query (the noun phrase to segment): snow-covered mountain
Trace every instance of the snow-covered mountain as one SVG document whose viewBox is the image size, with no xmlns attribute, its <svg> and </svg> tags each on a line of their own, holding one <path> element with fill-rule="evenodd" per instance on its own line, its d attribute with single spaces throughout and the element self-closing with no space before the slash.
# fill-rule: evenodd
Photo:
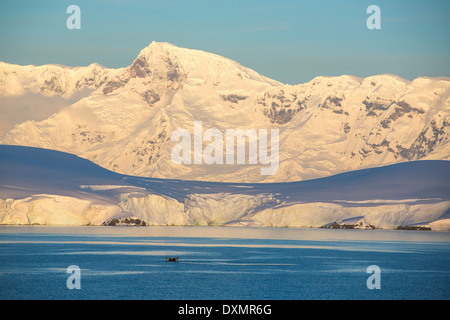
<svg viewBox="0 0 450 320">
<path fill-rule="evenodd" d="M 90 160 L 107 169 L 124 174 L 158 178 L 239 182 L 272 182 L 295 181 L 324 177 L 343 172 L 415 160 L 450 160 L 450 78 L 420 78 L 410 81 L 391 75 L 379 75 L 362 79 L 352 76 L 318 77 L 307 83 L 291 86 L 267 78 L 227 58 L 197 50 L 180 48 L 170 44 L 153 42 L 145 48 L 128 68 L 108 69 L 96 64 L 74 68 L 51 65 L 39 66 L 17 66 L 0 62 L 0 100 L 13 99 L 2 112 L 6 118 L 14 113 L 13 107 L 25 96 L 30 94 L 40 99 L 36 108 L 51 104 L 57 96 L 68 103 L 60 107 L 47 110 L 48 116 L 10 121 L 7 129 L 0 130 L 0 143 L 38 147 L 68 152 Z M 261 164 L 218 165 L 196 164 L 176 164 L 171 159 L 171 153 L 177 142 L 171 140 L 172 131 L 184 128 L 194 133 L 194 121 L 202 121 L 203 131 L 212 128 L 224 133 L 228 129 L 279 129 L 279 171 L 274 175 L 265 176 L 260 173 Z"/>
<path fill-rule="evenodd" d="M 331 227 L 354 228 L 424 228 L 434 230 L 450 230 L 450 161 L 415 161 L 370 169 L 359 170 L 319 179 L 295 182 L 254 184 L 169 180 L 122 175 L 105 169 L 89 161 L 70 154 L 37 148 L 0 145 L 0 158 L 0 172 L 0 224 L 81 225 L 92 225 L 137 223 L 141 225 L 214 225 L 272 227 Z"/>
</svg>

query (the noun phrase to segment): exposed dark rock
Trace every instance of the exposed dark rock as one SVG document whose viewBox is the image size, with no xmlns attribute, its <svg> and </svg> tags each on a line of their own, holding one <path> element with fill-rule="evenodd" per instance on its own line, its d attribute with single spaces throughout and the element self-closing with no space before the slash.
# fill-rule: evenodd
<svg viewBox="0 0 450 320">
<path fill-rule="evenodd" d="M 264 115 L 269 118 L 272 123 L 283 124 L 287 123 L 293 118 L 295 114 L 302 110 L 306 108 L 306 104 L 308 100 L 308 97 L 304 97 L 303 99 L 298 99 L 297 94 L 285 94 L 282 89 L 278 94 L 272 94 L 266 93 L 263 98 L 258 99 L 256 103 L 266 107 L 263 111 Z"/>
<path fill-rule="evenodd" d="M 105 134 L 99 131 L 92 131 L 88 130 L 87 125 L 77 125 L 77 126 L 73 133 L 72 134 L 72 139 L 77 142 L 81 144 L 93 144 L 100 143 L 104 142 L 106 138 Z"/>
<path fill-rule="evenodd" d="M 431 231 L 431 229 L 430 227 L 418 226 L 399 226 L 394 230 L 416 230 L 427 231 Z"/>
<path fill-rule="evenodd" d="M 243 96 L 235 94 L 230 94 L 228 95 L 220 95 L 221 99 L 225 101 L 232 102 L 230 103 L 235 103 L 235 104 L 239 102 L 240 101 L 245 100 L 249 97 L 247 96 Z"/>
<path fill-rule="evenodd" d="M 163 59 L 166 64 L 167 69 L 166 76 L 167 80 L 169 80 L 173 82 L 179 82 L 185 77 L 182 72 L 180 67 L 177 62 L 173 62 L 171 58 L 167 57 Z"/>
<path fill-rule="evenodd" d="M 151 70 L 145 58 L 146 57 L 138 57 L 129 68 L 131 78 L 139 77 L 140 78 L 144 78 L 151 75 Z"/>
<path fill-rule="evenodd" d="M 119 88 L 124 87 L 129 80 L 127 77 L 126 79 L 120 80 L 114 80 L 108 81 L 103 89 L 103 93 L 106 94 L 108 94 Z"/>
<path fill-rule="evenodd" d="M 395 121 L 404 115 L 408 113 L 424 114 L 424 110 L 417 108 L 412 107 L 407 103 L 404 101 L 397 101 L 396 104 L 394 111 L 388 118 L 381 121 L 380 123 L 383 128 L 390 128 L 390 122 Z"/>
<path fill-rule="evenodd" d="M 95 88 L 95 89 L 99 87 L 104 83 L 106 82 L 107 78 L 108 77 L 104 75 L 102 76 L 98 71 L 94 71 L 92 77 L 79 79 L 76 83 L 76 88 L 79 89 L 85 87 Z"/>
<path fill-rule="evenodd" d="M 135 154 L 135 157 L 138 162 L 147 162 L 148 165 L 150 165 L 157 161 L 161 156 L 160 149 L 163 142 L 169 141 L 170 137 L 167 133 L 165 129 L 161 130 L 157 135 L 150 139 L 146 138 L 142 140 L 140 145 L 135 147 L 131 152 Z M 162 124 L 166 122 L 165 118 L 161 118 L 160 123 Z"/>
<path fill-rule="evenodd" d="M 409 148 L 406 148 L 400 145 L 397 145 L 398 150 L 400 155 L 404 158 L 410 160 L 417 160 L 423 158 L 439 146 L 446 136 L 446 128 L 450 126 L 450 123 L 445 120 L 439 126 L 434 118 L 433 119 L 428 127 L 427 127 L 421 132 L 417 138 Z"/>
<path fill-rule="evenodd" d="M 121 225 L 143 226 L 146 226 L 146 222 L 137 218 L 120 218 L 118 219 L 113 219 L 103 222 L 103 224 L 101 225 L 108 226 L 115 226 L 120 224 Z"/>
<path fill-rule="evenodd" d="M 349 113 L 343 110 L 341 103 L 343 100 L 343 98 L 341 98 L 334 96 L 330 96 L 325 99 L 325 100 L 320 106 L 320 108 L 324 109 L 328 109 L 337 114 L 342 114 L 349 115 Z"/>
<path fill-rule="evenodd" d="M 348 133 L 349 132 L 351 128 L 349 124 L 347 123 L 345 123 L 343 127 L 345 133 Z"/>
<path fill-rule="evenodd" d="M 155 103 L 159 101 L 160 99 L 160 95 L 151 90 L 147 90 L 141 94 L 141 97 L 151 106 Z"/>
<path fill-rule="evenodd" d="M 54 76 L 49 79 L 50 80 L 45 80 L 43 86 L 41 86 L 40 91 L 44 93 L 48 93 L 53 92 L 57 93 L 61 95 L 65 93 L 64 92 L 61 86 L 58 81 L 58 77 Z"/>
<path fill-rule="evenodd" d="M 357 224 L 341 224 L 337 222 L 333 222 L 333 223 L 322 226 L 321 228 L 338 229 L 376 229 L 375 226 L 371 225 L 367 226 L 363 226 L 363 223 L 361 222 Z"/>
<path fill-rule="evenodd" d="M 362 216 L 361 217 L 357 217 L 346 219 L 341 221 L 337 221 L 330 223 L 326 224 L 320 228 L 341 229 L 376 229 L 376 227 L 370 223 L 370 221 Z"/>
<path fill-rule="evenodd" d="M 322 107 L 325 108 L 326 108 L 327 104 L 328 104 L 341 107 L 341 101 L 343 100 L 342 98 L 334 97 L 328 97 L 324 103 L 323 103 Z"/>
<path fill-rule="evenodd" d="M 365 106 L 366 111 L 368 111 L 367 116 L 377 116 L 389 108 L 392 103 L 391 101 L 371 101 L 367 100 L 370 98 L 366 98 L 363 102 Z"/>
</svg>

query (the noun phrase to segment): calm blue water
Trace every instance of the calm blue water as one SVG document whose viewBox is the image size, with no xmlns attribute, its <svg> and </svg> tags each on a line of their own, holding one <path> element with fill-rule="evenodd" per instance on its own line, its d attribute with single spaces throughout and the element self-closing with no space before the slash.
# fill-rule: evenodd
<svg viewBox="0 0 450 320">
<path fill-rule="evenodd" d="M 1 226 L 0 231 L 0 299 L 251 299 L 450 299 L 450 233 L 442 232 L 367 230 L 201 227 L 11 227 Z M 69 265 L 79 265 L 81 289 L 68 290 L 66 283 L 69 276 L 66 272 Z M 366 271 L 369 265 L 379 265 L 381 289 L 369 290 L 365 284 L 370 275 Z M 179 257 L 179 262 L 171 263 L 165 260 L 166 256 Z"/>
</svg>

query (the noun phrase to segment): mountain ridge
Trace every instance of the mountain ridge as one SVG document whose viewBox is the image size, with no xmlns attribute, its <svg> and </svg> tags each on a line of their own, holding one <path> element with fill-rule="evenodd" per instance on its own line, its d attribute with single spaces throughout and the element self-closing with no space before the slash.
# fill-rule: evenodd
<svg viewBox="0 0 450 320">
<path fill-rule="evenodd" d="M 198 50 L 181 48 L 170 44 L 153 42 L 141 51 L 129 67 L 110 70 L 94 63 L 87 67 L 33 67 L 21 75 L 18 67 L 0 63 L 0 99 L 10 98 L 19 100 L 29 91 L 45 97 L 61 96 L 65 99 L 79 97 L 45 119 L 18 122 L 0 137 L 0 143 L 34 146 L 74 153 L 116 172 L 141 176 L 195 180 L 249 182 L 276 182 L 312 179 L 347 171 L 420 159 L 450 160 L 450 78 L 433 78 L 421 77 L 410 81 L 394 75 L 386 74 L 363 78 L 347 75 L 336 77 L 318 76 L 306 84 L 286 85 L 265 77 L 227 58 Z M 202 121 L 204 130 L 213 128 L 223 132 L 227 129 L 278 129 L 280 141 L 279 172 L 272 176 L 260 176 L 261 165 L 176 165 L 171 160 L 171 152 L 175 144 L 170 138 L 173 131 L 182 128 L 193 132 L 194 121 Z"/>
</svg>

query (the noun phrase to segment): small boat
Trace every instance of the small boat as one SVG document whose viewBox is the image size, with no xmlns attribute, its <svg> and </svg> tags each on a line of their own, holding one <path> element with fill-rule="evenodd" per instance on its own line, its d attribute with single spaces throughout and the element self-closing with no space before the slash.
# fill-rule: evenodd
<svg viewBox="0 0 450 320">
<path fill-rule="evenodd" d="M 170 262 L 174 262 L 178 260 L 178 257 L 172 258 L 170 258 L 166 257 L 166 260 Z"/>
</svg>

